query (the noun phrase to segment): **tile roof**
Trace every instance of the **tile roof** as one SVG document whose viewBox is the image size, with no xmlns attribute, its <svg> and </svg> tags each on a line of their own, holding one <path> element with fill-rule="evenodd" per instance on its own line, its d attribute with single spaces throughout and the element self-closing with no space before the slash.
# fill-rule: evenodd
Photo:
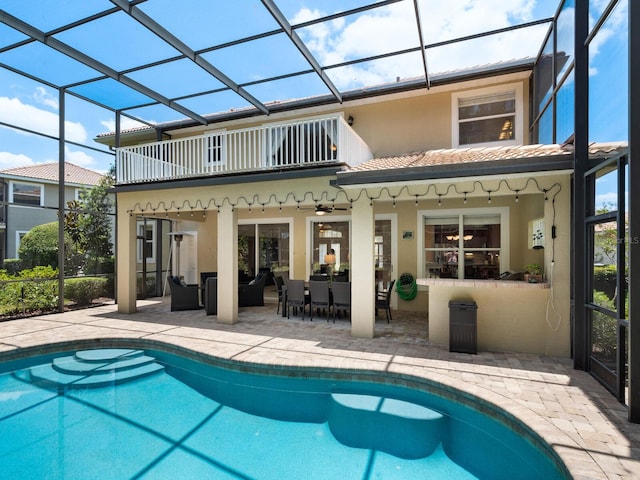
<svg viewBox="0 0 640 480">
<path fill-rule="evenodd" d="M 375 171 L 416 167 L 424 167 L 469 164 L 476 164 L 484 162 L 566 156 L 569 157 L 573 155 L 573 145 L 549 144 L 551 145 L 536 144 L 532 145 L 486 147 L 444 149 L 424 151 L 395 156 L 375 158 L 350 168 L 348 172 L 356 172 Z M 626 143 L 595 143 L 590 146 L 590 156 L 602 156 L 616 152 L 627 147 Z"/>
<path fill-rule="evenodd" d="M 30 179 L 54 182 L 58 182 L 59 164 L 56 162 L 28 166 L 11 168 L 0 171 L 0 176 L 22 177 Z M 82 185 L 97 185 L 100 181 L 103 175 L 95 171 L 84 168 L 65 161 L 65 182 L 68 183 Z"/>
</svg>

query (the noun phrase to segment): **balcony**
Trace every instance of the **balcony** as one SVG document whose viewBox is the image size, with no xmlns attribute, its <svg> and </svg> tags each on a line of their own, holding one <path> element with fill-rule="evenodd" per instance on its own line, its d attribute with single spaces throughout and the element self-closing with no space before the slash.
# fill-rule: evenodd
<svg viewBox="0 0 640 480">
<path fill-rule="evenodd" d="M 340 115 L 309 120 L 268 125 L 244 129 L 212 132 L 199 136 L 119 148 L 116 153 L 116 184 L 144 183 L 169 180 L 252 172 L 268 171 L 342 163 L 354 166 L 373 157 L 370 149 Z"/>
</svg>

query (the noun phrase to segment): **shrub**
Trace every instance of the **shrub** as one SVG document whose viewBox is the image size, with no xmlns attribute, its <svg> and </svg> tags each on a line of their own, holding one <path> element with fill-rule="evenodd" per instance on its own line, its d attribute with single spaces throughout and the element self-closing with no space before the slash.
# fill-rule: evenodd
<svg viewBox="0 0 640 480">
<path fill-rule="evenodd" d="M 596 357 L 606 364 L 615 364 L 617 347 L 617 319 L 594 310 L 592 314 L 592 337 L 593 351 Z M 594 291 L 593 303 L 613 311 L 617 310 L 614 303 L 605 292 L 598 291 Z"/>
<path fill-rule="evenodd" d="M 111 298 L 114 298 L 115 294 L 115 258 L 112 256 L 109 257 L 88 258 L 85 270 L 85 275 L 101 275 L 106 277 L 106 285 L 104 289 L 103 296 Z"/>
<path fill-rule="evenodd" d="M 59 248 L 58 235 L 58 221 L 40 225 L 33 228 L 22 238 L 19 249 L 19 254 L 23 267 L 30 268 L 38 266 L 50 266 L 54 268 L 58 268 L 58 252 Z M 84 256 L 74 248 L 68 234 L 65 233 L 64 241 L 65 245 L 64 249 L 65 253 L 65 273 L 68 275 L 75 275 L 84 261 Z"/>
<path fill-rule="evenodd" d="M 23 302 L 25 311 L 48 311 L 57 309 L 58 297 L 57 270 L 49 266 L 39 266 L 20 272 L 19 278 L 28 280 L 22 283 L 24 294 Z"/>
<path fill-rule="evenodd" d="M 594 267 L 593 288 L 598 291 L 606 293 L 609 298 L 613 299 L 616 293 L 616 274 L 617 270 L 615 265 L 606 265 L 602 266 L 598 266 Z"/>
<path fill-rule="evenodd" d="M 18 275 L 8 275 L 6 271 L 0 271 L 0 279 L 3 283 L 0 289 L 0 314 L 6 315 L 22 312 L 50 311 L 56 309 L 58 300 L 57 289 L 57 271 L 50 267 L 37 267 L 33 269 L 22 270 Z"/>
<path fill-rule="evenodd" d="M 92 301 L 104 295 L 104 292 L 107 285 L 107 278 L 89 277 L 84 277 L 82 278 L 77 278 L 67 279 L 65 282 L 65 297 L 81 306 L 91 305 Z"/>
<path fill-rule="evenodd" d="M 9 274 L 14 275 L 18 273 L 22 268 L 22 260 L 18 258 L 14 258 L 10 259 L 5 259 L 3 263 L 3 267 Z"/>
<path fill-rule="evenodd" d="M 94 257 L 88 259 L 84 270 L 86 274 L 107 274 L 114 273 L 115 269 L 115 258 L 112 256 L 108 257 L 104 257 L 92 258 Z"/>
<path fill-rule="evenodd" d="M 10 282 L 15 278 L 8 274 L 6 270 L 0 270 L 0 314 L 5 315 L 21 309 L 21 286 L 20 282 Z"/>
<path fill-rule="evenodd" d="M 19 255 L 22 260 L 24 265 L 28 268 L 32 268 L 39 265 L 47 265 L 57 267 L 58 263 L 58 222 L 53 222 L 47 224 L 39 225 L 33 228 L 22 238 L 19 249 Z"/>
</svg>

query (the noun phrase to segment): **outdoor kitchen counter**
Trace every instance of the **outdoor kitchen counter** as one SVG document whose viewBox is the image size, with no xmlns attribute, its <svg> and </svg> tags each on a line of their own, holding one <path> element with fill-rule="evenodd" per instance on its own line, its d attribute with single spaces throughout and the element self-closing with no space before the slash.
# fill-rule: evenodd
<svg viewBox="0 0 640 480">
<path fill-rule="evenodd" d="M 491 288 L 550 288 L 550 284 L 547 282 L 535 283 L 530 283 L 523 281 L 493 280 L 485 280 L 471 279 L 465 280 L 446 278 L 418 278 L 415 282 L 419 285 L 432 287 L 433 286 L 447 286 L 451 287 L 455 286 L 466 287 Z"/>
<path fill-rule="evenodd" d="M 537 283 L 529 283 L 522 281 L 480 280 L 469 280 L 426 278 L 416 279 L 417 285 L 428 286 L 429 342 L 436 345 L 449 345 L 449 301 L 474 301 L 477 306 L 477 342 L 479 351 L 514 352 L 532 353 L 545 355 L 564 356 L 569 355 L 569 345 L 565 345 L 561 339 L 566 337 L 558 333 L 560 329 L 568 328 L 566 319 L 560 318 L 552 307 L 554 302 L 551 285 L 547 282 Z"/>
</svg>

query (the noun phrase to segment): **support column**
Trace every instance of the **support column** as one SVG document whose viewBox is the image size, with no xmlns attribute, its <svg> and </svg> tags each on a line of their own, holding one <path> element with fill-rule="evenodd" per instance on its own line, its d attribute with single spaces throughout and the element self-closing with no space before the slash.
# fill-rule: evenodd
<svg viewBox="0 0 640 480">
<path fill-rule="evenodd" d="M 375 282 L 374 247 L 375 219 L 373 209 L 368 198 L 364 198 L 353 202 L 352 209 L 352 239 L 350 248 L 352 285 L 352 325 L 351 332 L 353 337 L 373 338 L 375 326 Z"/>
<path fill-rule="evenodd" d="M 130 215 L 125 211 L 119 211 L 117 217 L 117 243 L 118 247 L 117 264 L 117 274 L 118 278 L 117 287 L 118 313 L 136 313 L 136 308 L 137 289 L 136 282 L 136 267 L 137 263 L 136 252 L 136 225 L 137 221 L 136 216 Z"/>
<path fill-rule="evenodd" d="M 222 206 L 217 216 L 217 238 L 218 250 L 217 267 L 218 271 L 217 294 L 218 301 L 217 306 L 217 318 L 220 323 L 233 324 L 238 323 L 238 237 L 237 212 L 229 205 Z"/>
<path fill-rule="evenodd" d="M 628 216 L 629 226 L 629 248 L 628 281 L 629 312 L 628 343 L 629 347 L 628 358 L 629 371 L 628 398 L 628 418 L 631 422 L 640 423 L 640 326 L 638 322 L 640 308 L 640 135 L 640 86 L 640 65 L 637 61 L 637 57 L 640 53 L 640 5 L 632 0 L 629 4 L 629 137 L 629 163 L 628 198 L 629 212 Z M 634 314 L 636 318 L 635 322 L 631 320 Z M 620 370 L 624 374 L 624 366 Z"/>
<path fill-rule="evenodd" d="M 588 34 L 589 2 L 576 2 L 575 15 L 574 43 L 575 47 L 575 65 L 574 69 L 575 83 L 575 101 L 574 116 L 575 120 L 574 141 L 574 179 L 573 202 L 574 213 L 573 217 L 572 240 L 573 270 L 572 274 L 573 290 L 573 348 L 574 368 L 581 370 L 587 370 L 589 365 L 590 345 L 590 336 L 588 316 L 586 304 L 588 286 L 586 281 L 588 273 L 587 262 L 588 253 L 586 247 L 587 237 L 586 232 L 587 200 L 588 192 L 585 178 L 585 174 L 589 167 L 588 132 L 589 104 L 589 88 L 588 77 L 589 65 L 588 46 L 584 44 Z"/>
<path fill-rule="evenodd" d="M 58 243 L 59 247 L 58 252 L 58 312 L 64 312 L 64 288 L 65 266 L 64 218 L 66 202 L 65 201 L 65 188 L 66 186 L 65 177 L 65 89 L 59 89 L 59 138 L 58 143 L 59 151 L 58 160 L 59 166 L 58 170 L 59 174 L 58 187 Z"/>
</svg>

